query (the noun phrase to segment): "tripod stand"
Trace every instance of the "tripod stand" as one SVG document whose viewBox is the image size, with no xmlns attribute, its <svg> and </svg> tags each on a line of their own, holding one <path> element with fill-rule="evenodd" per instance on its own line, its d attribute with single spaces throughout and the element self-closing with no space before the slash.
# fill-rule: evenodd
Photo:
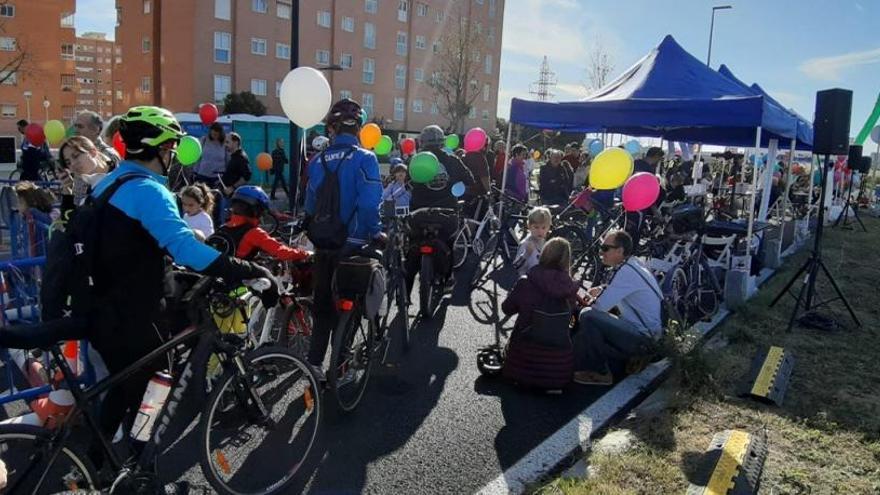
<svg viewBox="0 0 880 495">
<path fill-rule="evenodd" d="M 801 276 L 806 274 L 796 298 L 796 302 L 789 321 L 786 331 L 790 332 L 799 315 L 803 317 L 819 307 L 838 300 L 842 301 L 856 325 L 861 327 L 861 323 L 850 304 L 843 294 L 832 275 L 822 260 L 821 251 L 821 242 L 824 226 L 825 197 L 827 190 L 826 186 L 828 170 L 828 163 L 823 162 L 822 187 L 820 198 L 817 230 L 814 240 L 814 245 L 810 257 L 772 301 L 769 307 L 774 307 L 784 295 L 789 294 L 790 289 Z M 836 293 L 837 297 L 821 302 L 816 302 L 817 297 L 815 293 L 816 283 L 820 270 L 824 273 Z M 803 306 L 803 313 L 800 311 Z"/>
<path fill-rule="evenodd" d="M 856 205 L 853 207 L 853 202 L 851 197 L 853 185 L 852 177 L 849 182 L 848 189 L 845 198 L 845 205 L 843 210 L 834 223 L 832 227 L 837 227 L 842 221 L 843 228 L 849 228 L 850 222 L 848 220 L 848 216 L 851 209 L 853 216 L 862 228 L 864 232 L 868 232 L 858 213 L 858 200 L 856 200 Z"/>
</svg>

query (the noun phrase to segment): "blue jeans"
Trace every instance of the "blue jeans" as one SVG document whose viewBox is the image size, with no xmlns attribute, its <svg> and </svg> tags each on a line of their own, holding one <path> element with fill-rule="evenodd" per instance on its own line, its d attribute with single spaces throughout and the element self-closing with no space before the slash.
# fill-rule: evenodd
<svg viewBox="0 0 880 495">
<path fill-rule="evenodd" d="M 625 360 L 630 358 L 649 354 L 655 343 L 653 338 L 630 322 L 616 317 L 606 312 L 587 307 L 579 315 L 578 329 L 573 337 L 576 370 L 586 370 L 604 374 L 609 372 L 608 363 L 609 359 Z"/>
</svg>

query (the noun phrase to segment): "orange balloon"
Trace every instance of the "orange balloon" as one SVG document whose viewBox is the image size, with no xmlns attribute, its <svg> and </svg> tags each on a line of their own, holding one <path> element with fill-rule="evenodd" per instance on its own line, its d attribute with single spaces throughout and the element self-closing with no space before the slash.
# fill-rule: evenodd
<svg viewBox="0 0 880 495">
<path fill-rule="evenodd" d="M 273 161 L 270 153 L 263 152 L 258 154 L 256 160 L 257 168 L 262 171 L 268 171 L 272 169 Z"/>
<path fill-rule="evenodd" d="M 374 123 L 369 123 L 360 130 L 359 136 L 361 144 L 364 148 L 373 149 L 380 142 L 382 134 L 379 126 Z"/>
</svg>

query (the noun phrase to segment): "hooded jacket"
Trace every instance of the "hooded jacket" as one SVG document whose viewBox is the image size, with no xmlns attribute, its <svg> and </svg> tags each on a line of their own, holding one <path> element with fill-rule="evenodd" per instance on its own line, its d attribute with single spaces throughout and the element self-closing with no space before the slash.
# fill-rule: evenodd
<svg viewBox="0 0 880 495">
<path fill-rule="evenodd" d="M 571 308 L 576 299 L 578 285 L 567 272 L 538 265 L 531 269 L 526 276 L 519 279 L 501 306 L 502 311 L 507 315 L 518 314 L 514 329 L 516 333 L 529 327 L 532 323 L 532 314 L 534 310 L 557 307 L 563 303 Z"/>
</svg>

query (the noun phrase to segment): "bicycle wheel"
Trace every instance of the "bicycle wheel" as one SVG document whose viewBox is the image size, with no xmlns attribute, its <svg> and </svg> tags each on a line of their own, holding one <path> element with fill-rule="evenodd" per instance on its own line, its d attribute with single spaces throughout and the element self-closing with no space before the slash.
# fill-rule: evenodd
<svg viewBox="0 0 880 495">
<path fill-rule="evenodd" d="M 0 461 L 6 473 L 6 483 L 0 490 L 0 494 L 33 493 L 54 493 L 81 490 L 97 490 L 99 486 L 97 474 L 88 457 L 79 452 L 70 444 L 64 445 L 55 459 L 49 464 L 57 444 L 53 440 L 53 431 L 33 425 L 0 425 Z M 41 485 L 40 480 L 45 472 L 45 476 Z"/>
<path fill-rule="evenodd" d="M 701 260 L 697 265 L 698 295 L 695 306 L 699 311 L 699 319 L 710 319 L 716 314 L 719 309 L 720 305 L 721 290 L 714 273 L 705 261 Z"/>
<path fill-rule="evenodd" d="M 404 348 L 409 350 L 411 342 L 411 338 L 410 334 L 412 327 L 409 316 L 409 308 L 410 304 L 408 300 L 409 294 L 408 294 L 404 272 L 400 271 L 396 278 L 396 299 L 398 319 L 402 322 L 402 337 L 404 341 Z"/>
<path fill-rule="evenodd" d="M 291 305 L 287 307 L 280 321 L 280 325 L 276 325 L 273 329 L 273 338 L 280 346 L 288 348 L 301 358 L 305 358 L 310 347 L 314 317 L 313 301 L 309 298 L 296 298 Z"/>
<path fill-rule="evenodd" d="M 10 172 L 8 176 L 8 180 L 13 181 L 18 181 L 20 177 L 21 173 L 21 169 L 15 169 Z"/>
<path fill-rule="evenodd" d="M 432 257 L 426 256 L 421 256 L 421 266 L 419 274 L 419 304 L 421 316 L 426 319 L 431 319 L 436 307 L 434 286 L 435 282 L 434 277 L 433 261 Z"/>
<path fill-rule="evenodd" d="M 669 298 L 670 303 L 672 304 L 679 316 L 688 321 L 680 322 L 686 327 L 690 326 L 691 320 L 689 308 L 691 303 L 688 300 L 688 288 L 689 282 L 686 272 L 680 266 L 676 266 L 668 273 L 663 278 L 663 285 L 661 289 L 665 296 Z"/>
<path fill-rule="evenodd" d="M 353 311 L 342 314 L 337 328 L 334 335 L 330 361 L 330 368 L 327 373 L 328 385 L 331 393 L 342 411 L 350 412 L 356 408 L 363 395 L 369 380 L 372 363 L 375 340 L 374 328 L 370 322 L 363 318 L 362 309 L 358 306 Z"/>
<path fill-rule="evenodd" d="M 308 456 L 314 443 L 321 419 L 322 403 L 316 378 L 308 365 L 286 348 L 266 347 L 243 356 L 243 373 L 233 366 L 218 380 L 200 420 L 200 439 L 204 447 L 200 454 L 200 465 L 207 480 L 217 492 L 225 494 L 271 494 L 284 492 Z"/>
<path fill-rule="evenodd" d="M 467 259 L 469 248 L 471 244 L 470 237 L 466 228 L 460 228 L 453 241 L 453 247 L 452 256 L 453 262 L 452 269 L 458 269 L 463 265 Z"/>
<path fill-rule="evenodd" d="M 267 232 L 270 236 L 274 236 L 278 230 L 280 222 L 276 215 L 271 211 L 267 210 L 260 219 L 260 227 Z"/>
<path fill-rule="evenodd" d="M 571 225 L 563 225 L 558 228 L 550 232 L 547 236 L 548 239 L 559 237 L 568 240 L 571 246 L 571 251 L 572 259 L 578 259 L 585 254 L 590 245 L 588 240 L 582 229 L 582 228 Z"/>
</svg>

